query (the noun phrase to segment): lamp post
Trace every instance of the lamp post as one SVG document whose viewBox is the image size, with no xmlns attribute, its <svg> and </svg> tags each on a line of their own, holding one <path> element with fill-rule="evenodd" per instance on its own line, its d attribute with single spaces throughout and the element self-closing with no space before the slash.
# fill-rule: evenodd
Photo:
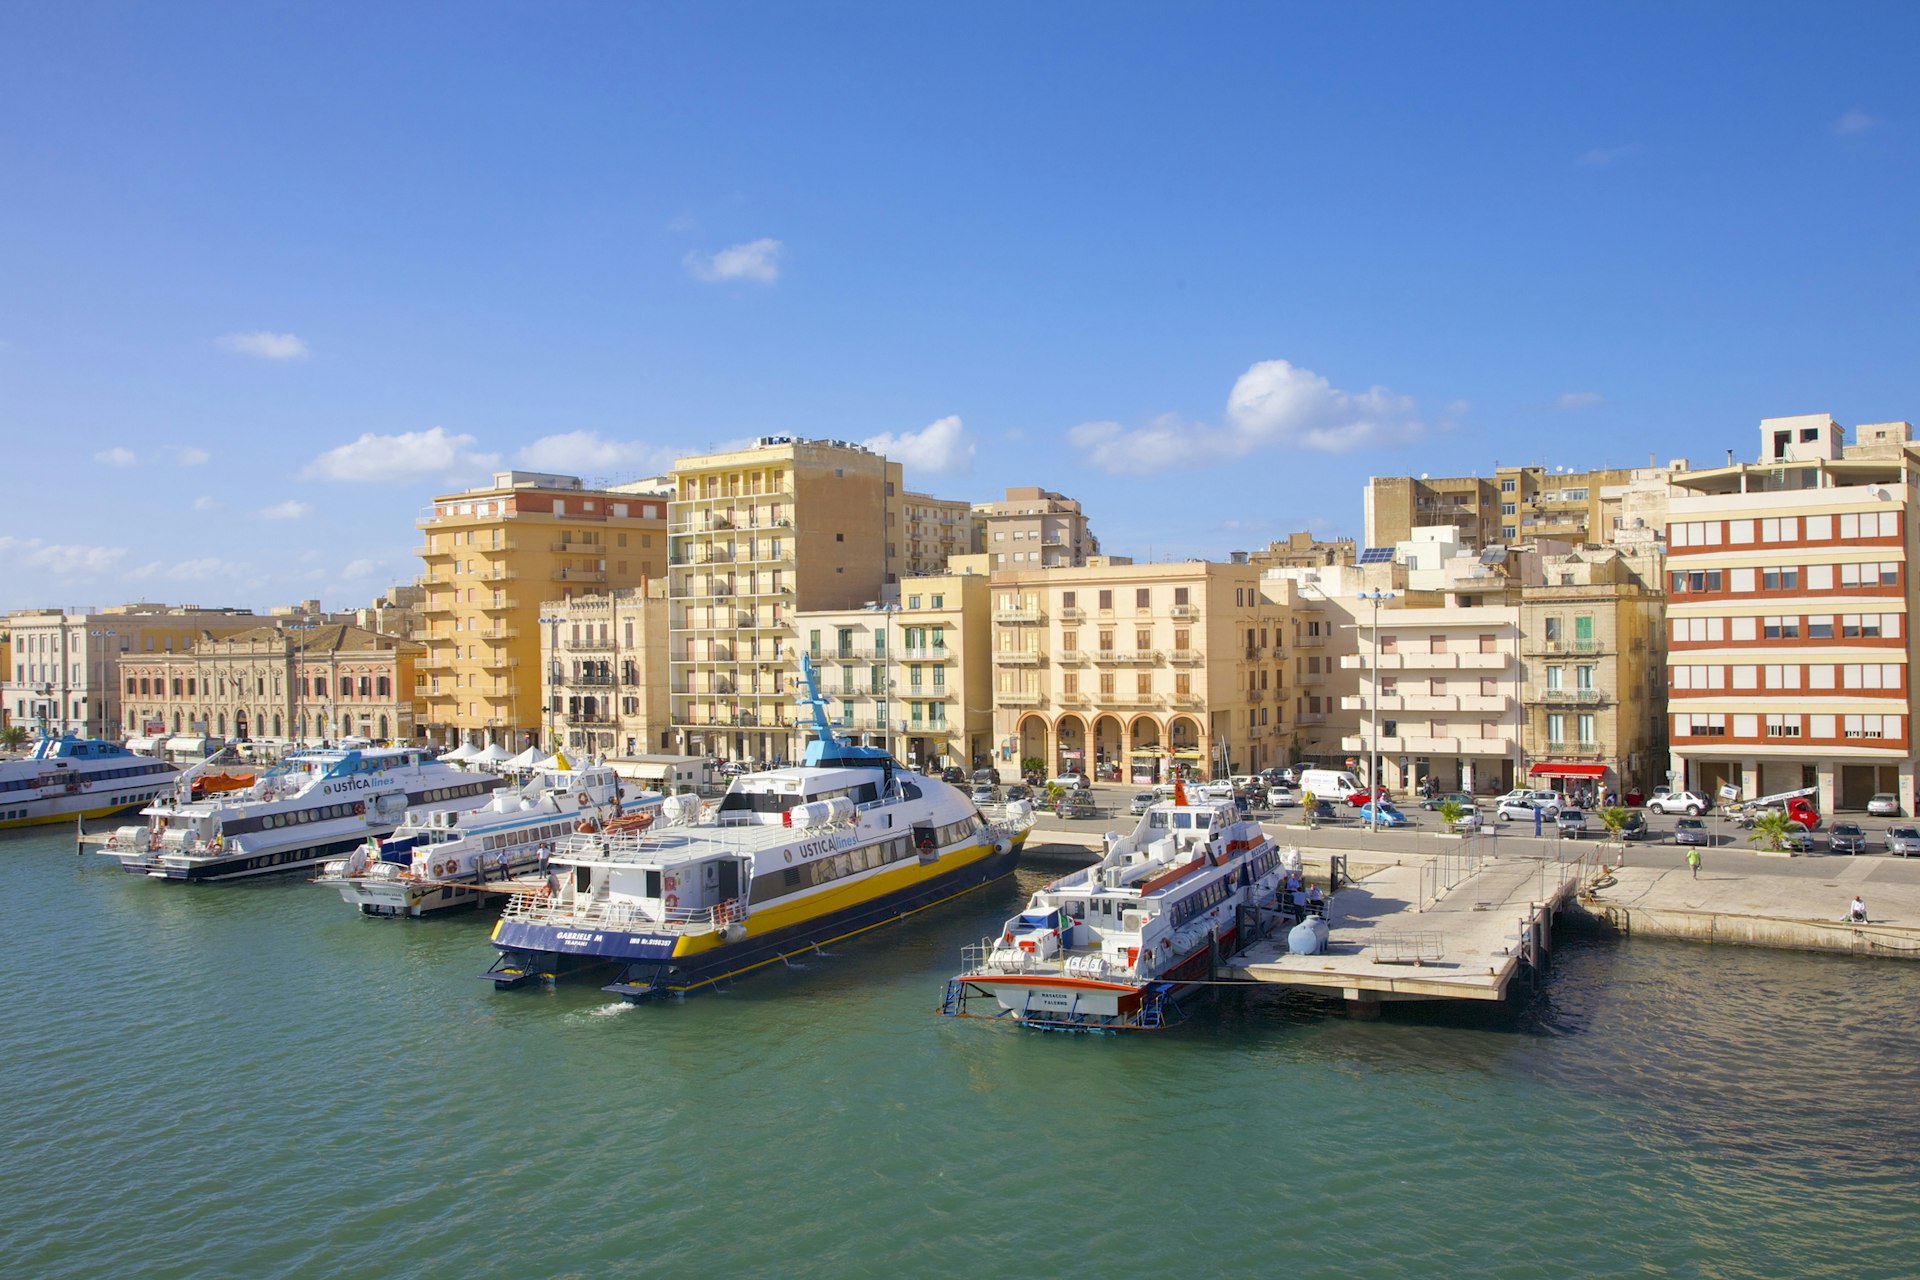
<svg viewBox="0 0 1920 1280">
<path fill-rule="evenodd" d="M 555 752 L 554 706 L 557 694 L 557 673 L 559 665 L 558 648 L 558 627 L 565 619 L 559 616 L 542 616 L 537 619 L 538 624 L 549 626 L 550 643 L 542 664 L 542 695 L 545 706 L 546 740 L 545 746 L 549 756 Z"/>
<path fill-rule="evenodd" d="M 1369 713 L 1371 724 L 1371 744 L 1368 786 L 1370 793 L 1368 805 L 1369 819 L 1369 830 L 1377 832 L 1380 806 L 1379 783 L 1379 725 L 1378 704 L 1380 677 L 1378 662 L 1379 654 L 1378 615 L 1381 601 L 1395 599 L 1395 592 L 1374 590 L 1359 592 L 1357 599 L 1372 604 L 1371 632 L 1372 636 L 1372 657 L 1370 665 L 1369 700 Z"/>
<path fill-rule="evenodd" d="M 292 668 L 289 674 L 294 687 L 295 699 L 295 722 L 298 727 L 298 746 L 306 746 L 307 730 L 304 715 L 304 703 L 307 690 L 307 675 L 305 664 L 307 637 L 303 635 L 298 637 L 290 636 L 290 651 L 293 657 Z M 310 632 L 320 624 L 312 620 L 284 623 L 285 629 L 290 632 Z"/>
</svg>

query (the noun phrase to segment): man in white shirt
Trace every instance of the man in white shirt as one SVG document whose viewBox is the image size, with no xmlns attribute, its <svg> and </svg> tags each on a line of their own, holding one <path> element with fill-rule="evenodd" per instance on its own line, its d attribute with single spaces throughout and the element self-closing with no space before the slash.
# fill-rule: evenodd
<svg viewBox="0 0 1920 1280">
<path fill-rule="evenodd" d="M 1856 895 L 1850 906 L 1848 920 L 1849 922 L 1864 923 L 1868 921 L 1866 907 L 1863 897 Z"/>
</svg>

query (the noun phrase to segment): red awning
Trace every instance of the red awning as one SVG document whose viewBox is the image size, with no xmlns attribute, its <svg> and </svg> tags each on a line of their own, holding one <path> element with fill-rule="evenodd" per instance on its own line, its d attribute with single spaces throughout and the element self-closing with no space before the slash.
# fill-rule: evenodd
<svg viewBox="0 0 1920 1280">
<path fill-rule="evenodd" d="M 1531 775 L 1575 778 L 1600 779 L 1607 773 L 1606 765 L 1597 764 L 1562 762 L 1544 762 L 1532 765 L 1529 771 Z"/>
</svg>

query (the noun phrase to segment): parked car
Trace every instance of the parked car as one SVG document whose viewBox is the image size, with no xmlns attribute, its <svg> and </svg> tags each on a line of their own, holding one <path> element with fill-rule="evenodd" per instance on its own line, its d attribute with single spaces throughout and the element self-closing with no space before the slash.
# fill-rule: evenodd
<svg viewBox="0 0 1920 1280">
<path fill-rule="evenodd" d="M 1665 794 L 1658 794 L 1648 801 L 1646 807 L 1650 811 L 1665 814 L 1684 813 L 1695 818 L 1711 809 L 1713 804 L 1698 794 L 1688 791 L 1672 791 Z"/>
<path fill-rule="evenodd" d="M 1295 806 L 1298 802 L 1294 792 L 1285 785 L 1274 785 L 1267 790 L 1266 797 L 1267 807 L 1271 809 L 1281 809 Z"/>
<path fill-rule="evenodd" d="M 1867 806 L 1868 816 L 1893 817 L 1902 816 L 1898 795 L 1894 793 L 1876 793 L 1870 799 Z"/>
<path fill-rule="evenodd" d="M 974 785 L 971 791 L 971 800 L 976 806 L 996 803 L 999 797 L 996 787 L 990 784 Z"/>
<path fill-rule="evenodd" d="M 1483 825 L 1483 819 L 1478 809 L 1468 809 L 1456 820 L 1451 824 L 1449 829 L 1456 833 L 1461 833 L 1480 830 Z"/>
<path fill-rule="evenodd" d="M 1504 823 L 1518 819 L 1531 821 L 1537 811 L 1543 820 L 1552 821 L 1559 813 L 1558 800 L 1541 800 L 1531 795 L 1524 795 L 1518 798 L 1503 797 L 1496 806 L 1496 817 Z"/>
<path fill-rule="evenodd" d="M 1376 803 L 1365 803 L 1359 806 L 1357 817 L 1362 824 L 1389 828 L 1409 825 L 1410 821 L 1407 817 L 1389 802 L 1382 800 Z"/>
<path fill-rule="evenodd" d="M 1677 823 L 1673 838 L 1676 844 L 1706 846 L 1711 845 L 1711 838 L 1704 820 L 1696 817 L 1683 817 Z"/>
<path fill-rule="evenodd" d="M 1005 799 L 1010 804 L 1019 801 L 1030 801 L 1032 797 L 1032 792 L 1029 786 L 1023 783 L 1010 785 L 1006 790 Z"/>
<path fill-rule="evenodd" d="M 1136 794 L 1130 802 L 1129 813 L 1135 816 L 1144 814 L 1158 799 L 1153 791 L 1145 791 Z"/>
<path fill-rule="evenodd" d="M 1553 819 L 1562 838 L 1583 839 L 1588 829 L 1587 815 L 1581 809 L 1562 809 Z"/>
<path fill-rule="evenodd" d="M 1920 852 L 1920 827 L 1909 825 L 1891 826 L 1888 831 L 1888 853 L 1909 857 Z"/>
<path fill-rule="evenodd" d="M 1618 839 L 1624 841 L 1641 841 L 1646 839 L 1649 832 L 1649 825 L 1643 812 L 1628 811 L 1617 835 Z"/>
<path fill-rule="evenodd" d="M 1084 790 L 1071 790 L 1062 793 L 1057 803 L 1056 810 L 1059 817 L 1072 819 L 1087 818 L 1095 818 L 1099 815 L 1091 794 Z"/>
<path fill-rule="evenodd" d="M 964 785 L 967 781 L 967 773 L 957 766 L 950 766 L 941 770 L 940 775 L 941 780 L 951 785 Z"/>
<path fill-rule="evenodd" d="M 1437 811 L 1446 803 L 1450 801 L 1457 803 L 1468 809 L 1476 808 L 1473 798 L 1465 792 L 1451 792 L 1437 793 L 1421 801 L 1421 808 L 1430 811 Z"/>
<path fill-rule="evenodd" d="M 1813 838 L 1807 828 L 1797 823 L 1789 824 L 1788 832 L 1782 839 L 1781 845 L 1783 850 L 1797 854 L 1814 852 L 1815 847 Z"/>
<path fill-rule="evenodd" d="M 1829 835 L 1829 850 L 1835 854 L 1859 854 L 1867 851 L 1867 840 L 1859 824 L 1852 822 L 1837 822 L 1832 825 Z"/>
<path fill-rule="evenodd" d="M 1336 813 L 1331 803 L 1325 800 L 1316 800 L 1313 805 L 1304 809 L 1304 815 L 1310 823 L 1327 823 L 1336 821 Z"/>
<path fill-rule="evenodd" d="M 1084 789 L 1090 786 L 1090 781 L 1085 773 L 1067 772 L 1056 776 L 1048 780 L 1047 785 L 1060 787 L 1069 790 L 1075 790 Z"/>
<path fill-rule="evenodd" d="M 1251 793 L 1261 785 L 1262 779 L 1254 775 L 1233 775 L 1229 780 L 1241 793 Z"/>
<path fill-rule="evenodd" d="M 1382 785 L 1374 788 L 1372 792 L 1363 789 L 1352 792 L 1346 796 L 1346 803 L 1355 807 L 1367 805 L 1370 800 L 1376 797 L 1382 800 L 1391 800 L 1391 792 Z"/>
<path fill-rule="evenodd" d="M 1559 793 L 1548 789 L 1536 789 L 1518 788 L 1510 791 L 1501 797 L 1499 802 L 1531 799 L 1543 804 L 1551 804 L 1557 809 L 1563 803 Z"/>
<path fill-rule="evenodd" d="M 998 785 L 998 776 L 995 770 L 989 768 L 975 769 L 971 776 L 973 785 Z"/>
</svg>

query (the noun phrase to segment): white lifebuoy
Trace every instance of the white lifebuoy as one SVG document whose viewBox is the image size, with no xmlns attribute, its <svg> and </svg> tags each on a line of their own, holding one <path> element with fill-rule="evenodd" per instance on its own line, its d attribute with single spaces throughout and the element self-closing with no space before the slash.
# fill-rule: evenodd
<svg viewBox="0 0 1920 1280">
<path fill-rule="evenodd" d="M 664 905 L 669 910 L 677 909 L 678 903 L 677 896 L 672 893 L 668 893 L 664 899 Z"/>
</svg>

